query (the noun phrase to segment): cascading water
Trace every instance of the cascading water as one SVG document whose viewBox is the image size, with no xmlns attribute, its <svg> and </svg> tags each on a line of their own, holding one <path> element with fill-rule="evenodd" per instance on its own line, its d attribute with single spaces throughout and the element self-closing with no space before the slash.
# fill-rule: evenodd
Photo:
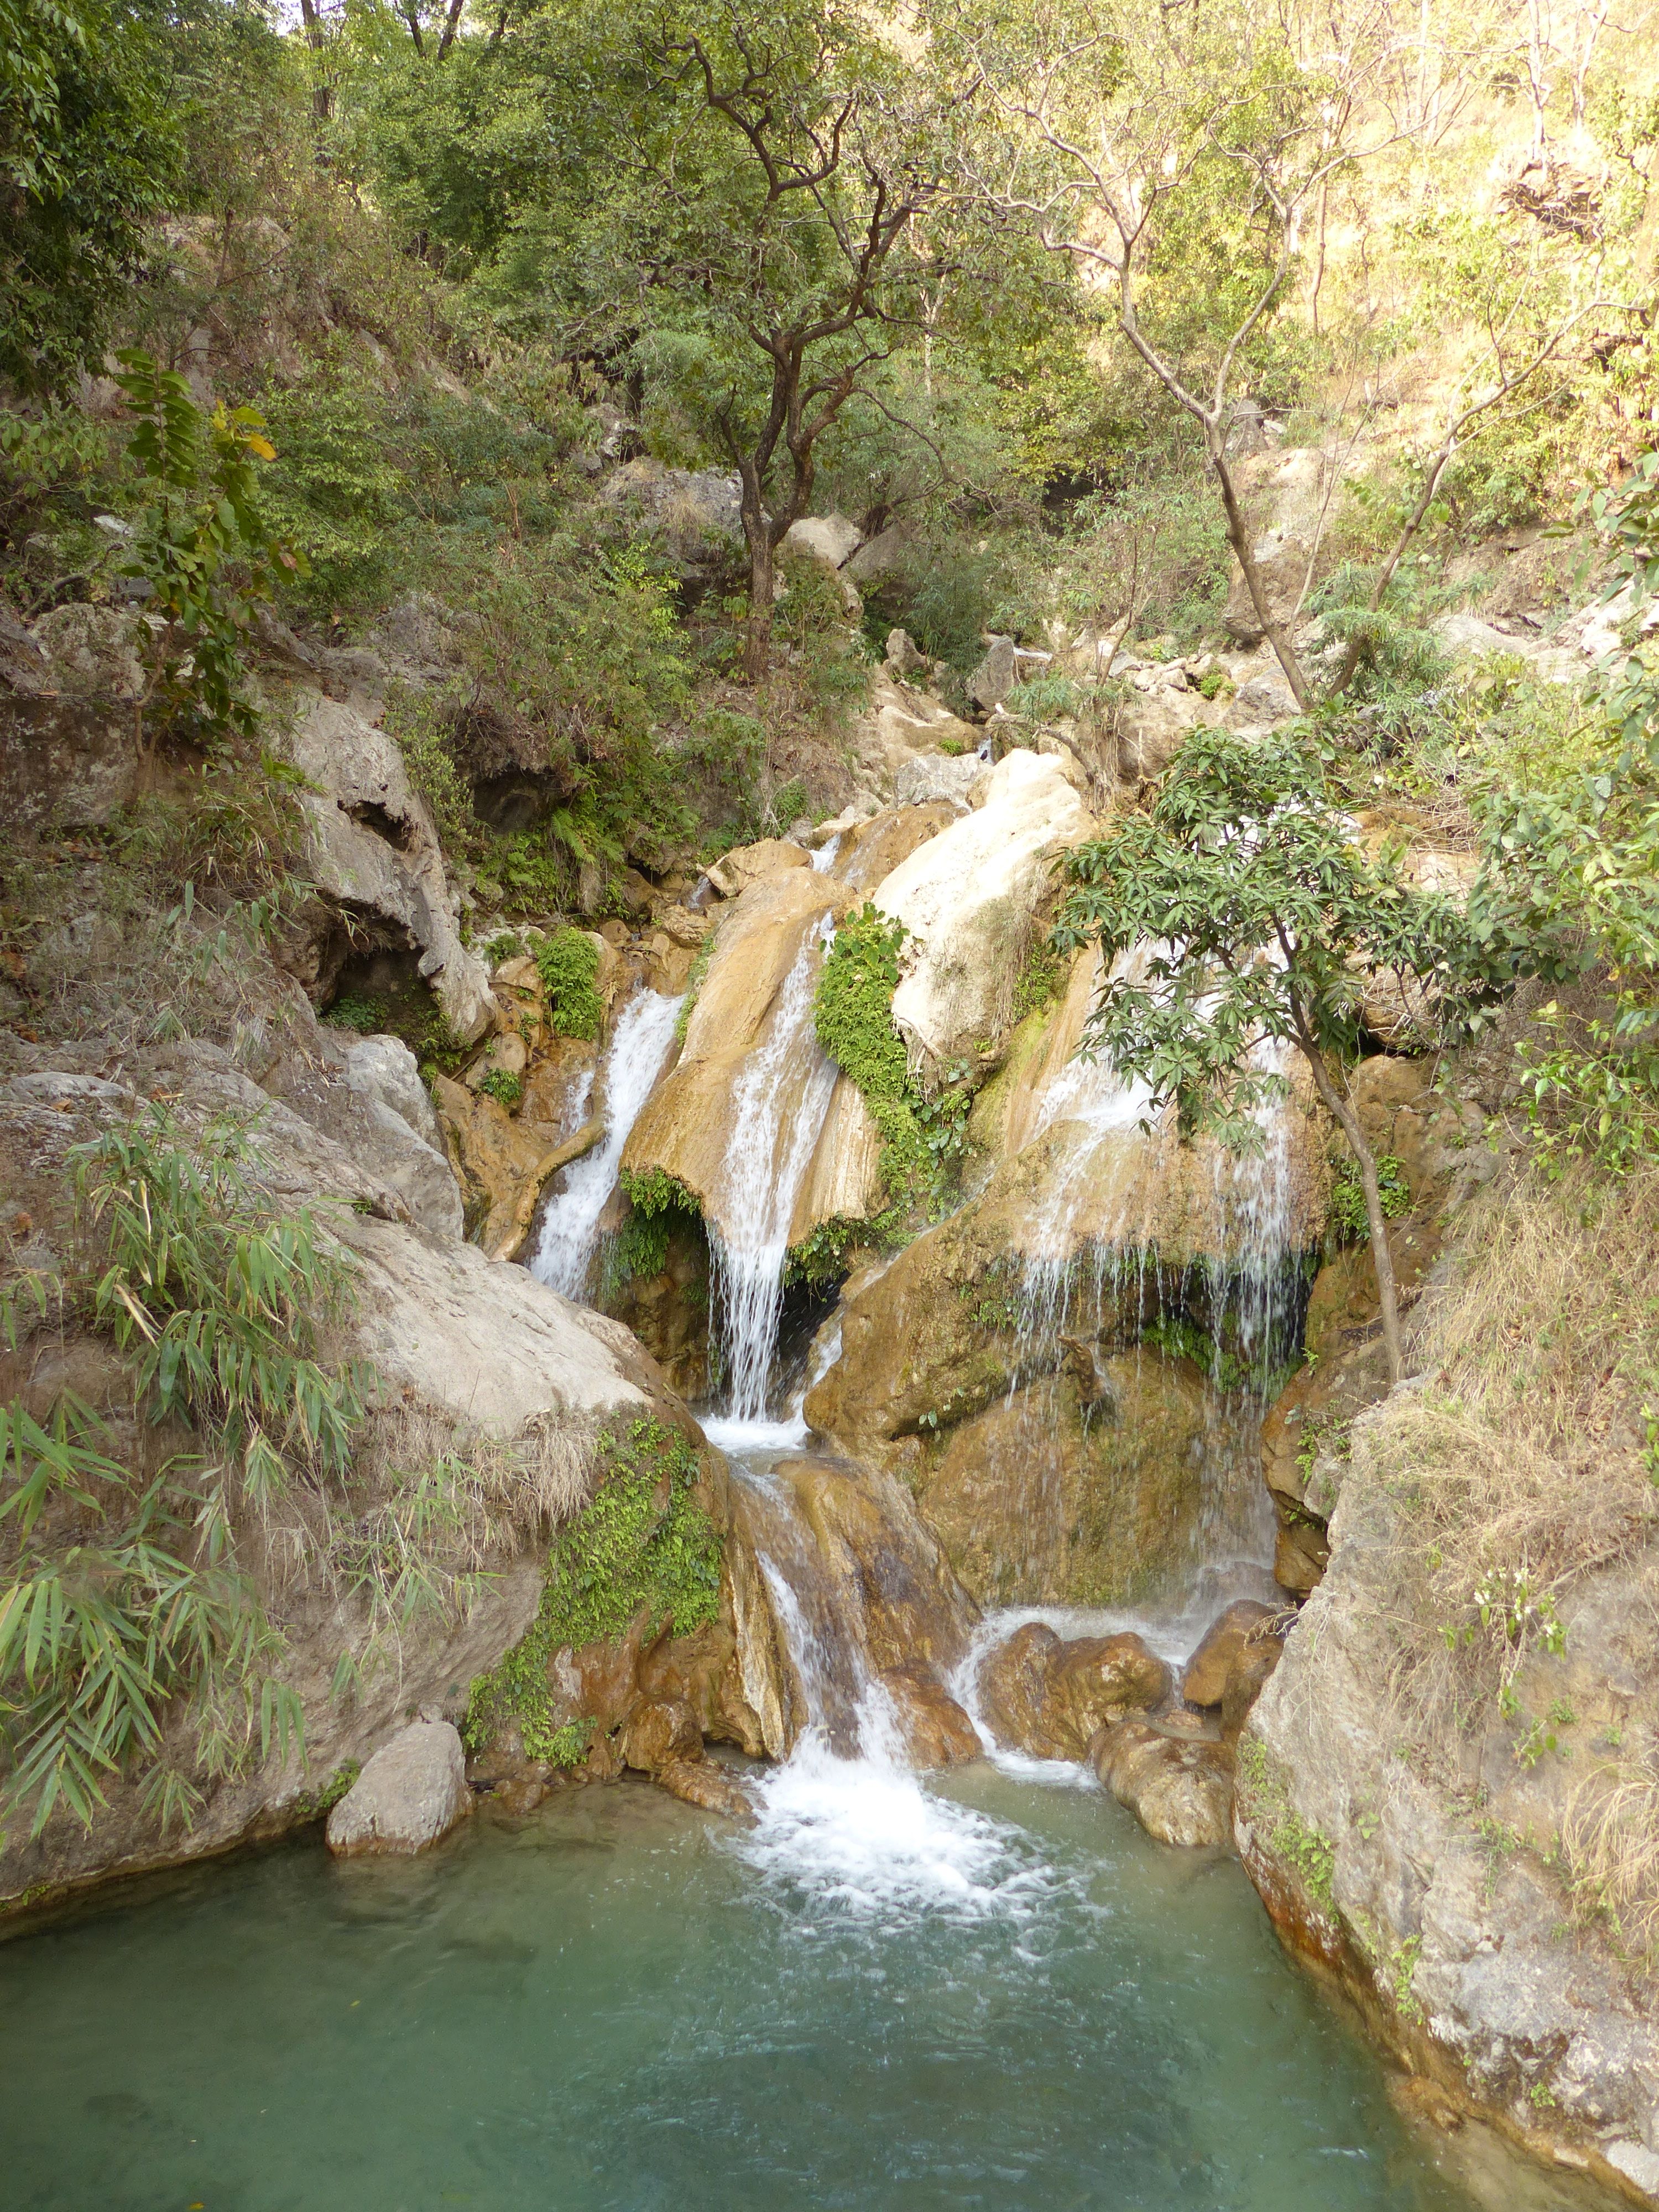
<svg viewBox="0 0 1659 2212">
<path fill-rule="evenodd" d="M 747 1059 L 733 1091 L 733 1123 L 720 1189 L 712 1206 L 710 1243 L 719 1305 L 722 1358 L 729 1384 L 729 1420 L 755 1425 L 766 1421 L 770 1375 L 783 1295 L 783 1275 L 796 1202 L 820 1138 L 836 1079 L 836 1070 L 818 1043 L 813 1022 L 813 995 L 822 957 L 823 938 L 809 937 L 780 990 L 766 1039 Z"/>
<path fill-rule="evenodd" d="M 633 1126 L 656 1082 L 670 1051 L 682 1000 L 641 988 L 620 1013 L 601 1068 L 606 1127 L 602 1142 L 565 1170 L 565 1187 L 549 1203 L 531 1269 L 538 1280 L 570 1297 L 582 1297 L 599 1239 L 599 1224 L 617 1183 L 622 1154 Z"/>
</svg>

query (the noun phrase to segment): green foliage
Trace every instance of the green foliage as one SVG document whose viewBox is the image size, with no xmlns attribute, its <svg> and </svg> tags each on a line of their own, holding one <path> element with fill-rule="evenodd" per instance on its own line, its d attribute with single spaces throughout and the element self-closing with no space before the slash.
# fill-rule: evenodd
<svg viewBox="0 0 1659 2212">
<path fill-rule="evenodd" d="M 378 1033 L 383 1026 L 386 1011 L 384 1003 L 379 999 L 343 995 L 334 1001 L 323 1018 L 330 1024 L 366 1035 Z"/>
<path fill-rule="evenodd" d="M 505 1108 L 510 1109 L 518 1105 L 522 1097 L 523 1083 L 519 1074 L 505 1068 L 495 1068 L 489 1071 L 478 1083 L 477 1089 L 481 1094 L 489 1097 Z"/>
<path fill-rule="evenodd" d="M 152 13 L 88 0 L 0 0 L 0 376 L 26 392 L 63 392 L 79 369 L 97 368 L 127 283 L 137 276 L 145 258 L 148 224 L 165 209 L 180 175 L 183 145 L 178 113 L 168 98 L 161 26 Z"/>
<path fill-rule="evenodd" d="M 868 902 L 839 924 L 825 959 L 814 1000 L 815 1025 L 821 1046 L 872 1103 L 902 1103 L 908 1098 L 908 1079 L 905 1049 L 891 1021 L 891 1001 L 899 980 L 899 956 L 907 933 L 902 924 L 888 918 Z"/>
<path fill-rule="evenodd" d="M 1048 940 L 1041 938 L 1033 944 L 1022 963 L 1013 994 L 1011 1017 L 1016 1024 L 1042 1007 L 1048 1005 L 1058 996 L 1066 980 L 1066 965 L 1056 957 Z"/>
<path fill-rule="evenodd" d="M 584 932 L 567 927 L 535 943 L 532 953 L 549 1000 L 549 1025 L 553 1034 L 596 1042 L 603 1023 L 603 1008 L 594 987 L 602 957 L 599 945 Z"/>
<path fill-rule="evenodd" d="M 1369 1226 L 1364 1195 L 1357 1164 L 1348 1158 L 1339 1163 L 1333 1175 L 1329 1218 L 1334 1234 L 1341 1242 L 1358 1242 L 1369 1235 Z M 1413 1201 L 1412 1194 L 1400 1160 L 1393 1155 L 1378 1155 L 1376 1164 L 1382 1212 L 1388 1219 L 1400 1218 L 1411 1212 Z"/>
<path fill-rule="evenodd" d="M 790 1249 L 786 1262 L 784 1279 L 787 1285 L 803 1283 L 815 1290 L 823 1290 L 841 1280 L 847 1273 L 848 1253 L 855 1244 L 866 1244 L 872 1241 L 872 1224 L 835 1215 L 817 1224 L 805 1239 Z"/>
<path fill-rule="evenodd" d="M 44 1430 L 17 1405 L 0 1413 L 0 1517 L 13 1516 L 19 1550 L 0 1595 L 0 1668 L 8 1816 L 32 1801 L 35 1832 L 59 1804 L 89 1824 L 112 1771 L 149 1763 L 149 1797 L 165 1819 L 189 1813 L 198 1794 L 189 1775 L 159 1759 L 168 1707 L 187 1700 L 198 1773 L 234 1772 L 258 1741 L 261 1755 L 298 1744 L 299 1703 L 272 1673 L 283 1649 L 236 1558 L 238 1518 L 246 1507 L 266 1510 L 295 1470 L 343 1474 L 364 1411 L 365 1371 L 324 1367 L 319 1338 L 348 1296 L 343 1265 L 323 1250 L 308 1213 L 274 1220 L 251 1188 L 246 1136 L 228 1122 L 210 1126 L 191 1155 L 177 1147 L 164 1116 L 155 1113 L 76 1149 L 70 1157 L 83 1228 L 102 1255 L 86 1286 L 88 1314 L 126 1352 L 136 1401 L 152 1423 L 184 1423 L 204 1449 L 169 1458 L 147 1484 L 117 1460 L 99 1421 L 67 1398 Z M 88 1534 L 64 1550 L 47 1550 L 36 1532 L 53 1501 L 75 1509 Z"/>
<path fill-rule="evenodd" d="M 149 693 L 197 710 L 210 726 L 252 730 L 257 717 L 244 692 L 240 641 L 258 603 L 271 597 L 271 562 L 292 570 L 296 556 L 276 541 L 258 507 L 256 460 L 275 459 L 257 410 L 217 405 L 210 418 L 196 404 L 187 380 L 137 349 L 126 349 L 116 380 L 137 423 L 126 453 L 143 479 L 148 501 L 137 515 L 132 550 L 122 569 L 150 586 L 149 608 L 173 628 L 144 647 L 150 663 Z"/>
<path fill-rule="evenodd" d="M 695 1194 L 681 1180 L 658 1166 L 644 1170 L 622 1170 L 619 1182 L 634 1210 L 647 1218 L 679 1212 L 701 1218 L 701 1205 Z"/>
<path fill-rule="evenodd" d="M 1149 1114 L 1172 1100 L 1184 1135 L 1208 1127 L 1229 1144 L 1249 1149 L 1261 1140 L 1254 1109 L 1284 1093 L 1286 1079 L 1261 1061 L 1260 1041 L 1271 1039 L 1336 1061 L 1358 1054 L 1363 971 L 1370 967 L 1419 979 L 1443 994 L 1446 1019 L 1494 980 L 1486 945 L 1449 900 L 1419 890 L 1403 876 L 1393 853 L 1370 856 L 1359 843 L 1315 747 L 1292 732 L 1250 744 L 1219 730 L 1197 729 L 1184 744 L 1149 816 L 1133 817 L 1105 840 L 1080 848 L 1069 862 L 1073 883 L 1053 935 L 1063 951 L 1095 939 L 1107 959 L 1147 942 L 1152 947 L 1131 971 L 1113 978 L 1088 1026 L 1089 1045 L 1152 1087 Z"/>
<path fill-rule="evenodd" d="M 474 1681 L 462 1732 L 471 1748 L 482 1748 L 511 1720 L 517 1720 L 527 1754 L 572 1765 L 584 1754 L 587 1738 L 573 1734 L 592 1723 L 560 1721 L 549 1674 L 559 1651 L 618 1640 L 638 1621 L 649 1635 L 669 1625 L 674 1635 L 685 1636 L 718 1617 L 721 1537 L 695 1494 L 700 1468 L 696 1450 L 685 1438 L 648 1417 L 633 1423 L 621 1439 L 607 1434 L 599 1441 L 606 1465 L 592 1499 L 555 1535 L 536 1622 L 494 1672 Z"/>
</svg>

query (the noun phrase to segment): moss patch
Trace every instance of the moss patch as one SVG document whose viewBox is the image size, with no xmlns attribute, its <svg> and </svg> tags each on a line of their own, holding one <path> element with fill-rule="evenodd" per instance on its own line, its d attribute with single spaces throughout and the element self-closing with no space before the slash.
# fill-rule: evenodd
<svg viewBox="0 0 1659 2212">
<path fill-rule="evenodd" d="M 600 1437 L 606 1468 L 592 1498 L 554 1537 L 538 1616 L 524 1638 L 492 1672 L 474 1680 L 462 1733 L 470 1749 L 483 1749 L 508 1722 L 517 1720 L 527 1755 L 571 1766 L 585 1758 L 594 1723 L 561 1717 L 549 1678 L 550 1665 L 560 1650 L 620 1639 L 642 1616 L 651 1634 L 667 1624 L 683 1636 L 718 1617 L 721 1535 L 694 1494 L 700 1465 L 693 1445 L 652 1417 L 633 1422 L 623 1437 Z"/>
</svg>

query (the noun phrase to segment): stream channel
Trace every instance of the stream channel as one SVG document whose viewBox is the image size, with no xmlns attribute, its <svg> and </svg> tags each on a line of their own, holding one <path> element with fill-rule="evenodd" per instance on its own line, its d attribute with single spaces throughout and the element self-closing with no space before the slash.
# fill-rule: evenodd
<svg viewBox="0 0 1659 2212">
<path fill-rule="evenodd" d="M 780 1407 L 775 1355 L 791 1204 L 829 1094 L 803 965 L 740 1088 L 728 1236 L 716 1249 L 731 1391 L 707 1429 L 748 1495 L 773 1604 L 812 1724 L 781 1765 L 744 1768 L 757 1824 L 738 1832 L 638 1781 L 557 1791 L 526 1820 L 482 1809 L 447 1843 L 416 1860 L 331 1860 L 320 1835 L 111 1890 L 0 1946 L 0 2203 L 6 2212 L 1556 2212 L 1582 2201 L 1472 2125 L 1442 2137 L 1407 2121 L 1362 2038 L 1285 1956 L 1236 1859 L 1155 1844 L 1085 1769 L 1000 1753 L 927 1779 L 901 1763 L 854 1626 L 824 1607 L 773 1462 L 808 1443 L 799 1395 Z M 611 1136 L 547 1214 L 534 1271 L 580 1296 L 624 1137 L 671 1046 L 675 1004 L 644 996 L 623 1015 L 607 1075 Z M 1216 1567 L 1266 1572 L 1236 1550 L 1263 1510 L 1253 1468 L 1244 1516 L 1220 1515 L 1214 1551 L 1176 1609 L 1133 1623 L 1170 1656 L 1188 1650 L 1214 1601 Z M 1091 1112 L 1109 1135 L 1128 1118 L 1109 1084 Z M 1131 1623 L 1051 1615 L 1073 1632 Z M 973 1711 L 972 1654 L 952 1686 Z"/>
</svg>

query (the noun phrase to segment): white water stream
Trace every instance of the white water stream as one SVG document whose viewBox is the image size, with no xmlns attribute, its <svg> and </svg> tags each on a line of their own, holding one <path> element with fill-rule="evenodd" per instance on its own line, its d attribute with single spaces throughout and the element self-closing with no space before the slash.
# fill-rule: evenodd
<svg viewBox="0 0 1659 2212">
<path fill-rule="evenodd" d="M 813 996 L 822 958 L 823 938 L 809 936 L 781 989 L 765 1039 L 747 1058 L 733 1091 L 733 1121 L 715 1213 L 721 1225 L 709 1231 L 731 1419 L 742 1425 L 765 1421 L 769 1381 L 783 1295 L 783 1275 L 796 1204 L 822 1133 L 838 1073 L 818 1043 L 813 1021 Z"/>
<path fill-rule="evenodd" d="M 656 1083 L 671 1048 L 682 1000 L 641 988 L 622 1011 L 601 1064 L 602 1103 L 606 1120 L 605 1134 L 594 1149 L 564 1170 L 565 1188 L 549 1202 L 530 1270 L 541 1282 L 570 1297 L 582 1297 L 599 1237 L 599 1224 L 617 1183 L 622 1154 L 633 1126 Z"/>
</svg>

